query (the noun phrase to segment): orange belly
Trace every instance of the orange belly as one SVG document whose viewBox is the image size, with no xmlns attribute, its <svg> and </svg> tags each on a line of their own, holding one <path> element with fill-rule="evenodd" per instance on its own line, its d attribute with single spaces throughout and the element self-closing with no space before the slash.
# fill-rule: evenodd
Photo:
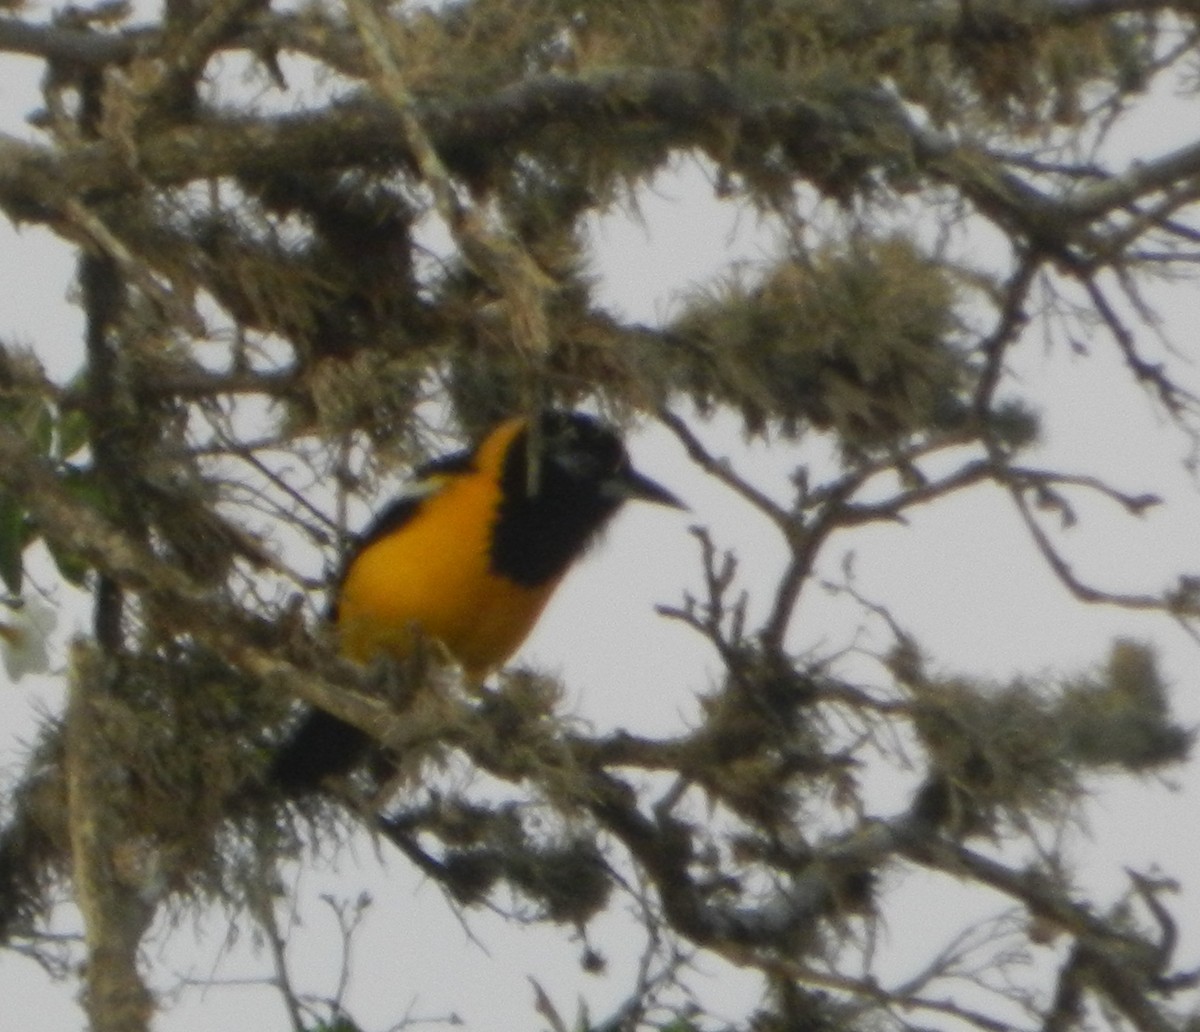
<svg viewBox="0 0 1200 1032">
<path fill-rule="evenodd" d="M 423 500 L 414 517 L 363 550 L 350 565 L 339 594 L 337 622 L 342 654 L 364 663 L 382 654 L 404 659 L 412 650 L 415 627 L 426 637 L 441 642 L 472 679 L 481 678 L 504 662 L 525 639 L 556 586 L 557 581 L 526 588 L 490 572 L 488 546 L 500 494 L 495 477 L 451 477 L 440 491 Z"/>
</svg>

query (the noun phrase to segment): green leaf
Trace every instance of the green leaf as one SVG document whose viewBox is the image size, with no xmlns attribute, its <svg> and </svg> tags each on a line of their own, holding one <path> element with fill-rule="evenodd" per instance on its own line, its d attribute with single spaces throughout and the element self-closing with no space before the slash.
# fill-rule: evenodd
<svg viewBox="0 0 1200 1032">
<path fill-rule="evenodd" d="M 24 510 L 17 500 L 10 493 L 4 492 L 0 494 L 0 577 L 9 591 L 15 595 L 19 594 L 22 586 L 23 568 L 22 555 L 28 541 L 27 527 Z"/>
<path fill-rule="evenodd" d="M 63 459 L 68 459 L 83 449 L 89 443 L 89 422 L 86 416 L 78 411 L 67 411 L 61 415 L 58 425 L 58 458 Z"/>
<path fill-rule="evenodd" d="M 33 402 L 27 415 L 26 436 L 39 455 L 49 456 L 55 440 L 57 419 L 54 409 L 46 402 Z"/>
<path fill-rule="evenodd" d="M 77 553 L 71 550 L 62 548 L 55 543 L 47 540 L 46 546 L 59 572 L 68 582 L 77 587 L 85 586 L 86 579 L 91 567 L 87 561 Z"/>
<path fill-rule="evenodd" d="M 58 479 L 64 489 L 73 497 L 99 512 L 106 513 L 112 510 L 111 496 L 88 470 L 68 464 Z M 73 550 L 47 540 L 46 545 L 60 573 L 67 581 L 76 586 L 83 586 L 91 567 L 89 562 Z"/>
<path fill-rule="evenodd" d="M 114 509 L 111 492 L 97 480 L 92 470 L 66 463 L 60 477 L 60 482 L 64 488 L 72 497 L 107 516 L 112 516 Z"/>
</svg>

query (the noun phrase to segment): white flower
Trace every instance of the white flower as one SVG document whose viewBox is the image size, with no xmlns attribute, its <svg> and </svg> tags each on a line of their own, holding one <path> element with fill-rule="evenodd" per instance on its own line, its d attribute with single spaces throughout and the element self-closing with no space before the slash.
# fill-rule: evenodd
<svg viewBox="0 0 1200 1032">
<path fill-rule="evenodd" d="M 0 649 L 5 667 L 10 679 L 15 682 L 27 674 L 45 673 L 49 667 L 49 639 L 58 622 L 57 611 L 39 596 L 35 595 L 26 598 L 7 598 L 0 605 Z"/>
</svg>

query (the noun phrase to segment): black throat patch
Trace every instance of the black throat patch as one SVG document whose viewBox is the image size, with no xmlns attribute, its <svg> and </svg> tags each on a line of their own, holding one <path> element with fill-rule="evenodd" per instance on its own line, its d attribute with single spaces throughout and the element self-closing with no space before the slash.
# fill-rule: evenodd
<svg viewBox="0 0 1200 1032">
<path fill-rule="evenodd" d="M 501 477 L 501 501 L 494 524 L 490 558 L 493 571 L 524 587 L 536 587 L 558 579 L 620 507 L 620 499 L 603 493 L 599 467 L 587 474 L 570 468 L 554 460 L 555 432 L 563 429 L 549 420 L 545 430 L 547 446 L 539 466 L 536 487 L 531 494 L 528 469 L 529 443 L 526 431 L 517 436 L 508 449 Z M 615 448 L 617 454 L 623 453 L 619 442 L 605 433 L 594 443 L 606 451 Z"/>
</svg>

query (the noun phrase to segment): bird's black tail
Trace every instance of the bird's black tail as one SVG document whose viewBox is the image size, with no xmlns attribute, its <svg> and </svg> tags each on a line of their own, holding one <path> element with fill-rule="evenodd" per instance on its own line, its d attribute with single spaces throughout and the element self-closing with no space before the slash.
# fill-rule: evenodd
<svg viewBox="0 0 1200 1032">
<path fill-rule="evenodd" d="M 283 744 L 275 756 L 267 774 L 267 783 L 286 797 L 295 797 L 315 791 L 328 778 L 346 775 L 363 761 L 371 749 L 373 740 L 368 734 L 325 711 L 314 708 L 301 722 L 296 730 Z"/>
</svg>

